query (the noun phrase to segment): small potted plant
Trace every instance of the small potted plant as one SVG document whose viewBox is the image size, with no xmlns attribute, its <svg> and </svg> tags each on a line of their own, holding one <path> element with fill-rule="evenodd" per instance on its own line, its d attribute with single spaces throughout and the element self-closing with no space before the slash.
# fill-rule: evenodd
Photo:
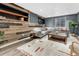
<svg viewBox="0 0 79 59">
<path fill-rule="evenodd" d="M 75 31 L 77 24 L 75 21 L 70 21 L 69 24 L 69 28 L 71 29 L 71 33 L 74 35 L 75 35 Z"/>
<path fill-rule="evenodd" d="M 0 42 L 2 42 L 4 37 L 4 31 L 0 31 Z"/>
</svg>

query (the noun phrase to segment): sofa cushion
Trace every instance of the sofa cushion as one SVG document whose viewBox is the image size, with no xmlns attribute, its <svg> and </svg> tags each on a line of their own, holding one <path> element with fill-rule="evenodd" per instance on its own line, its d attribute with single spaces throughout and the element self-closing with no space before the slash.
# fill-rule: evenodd
<svg viewBox="0 0 79 59">
<path fill-rule="evenodd" d="M 36 32 L 42 31 L 42 29 L 40 28 L 34 28 L 33 31 Z"/>
<path fill-rule="evenodd" d="M 55 29 L 52 27 L 46 27 L 47 29 L 47 31 L 53 31 Z"/>
</svg>

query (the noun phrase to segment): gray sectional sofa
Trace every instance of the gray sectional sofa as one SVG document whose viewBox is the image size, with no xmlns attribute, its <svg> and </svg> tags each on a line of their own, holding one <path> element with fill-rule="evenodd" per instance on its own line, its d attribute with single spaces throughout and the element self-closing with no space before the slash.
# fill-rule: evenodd
<svg viewBox="0 0 79 59">
<path fill-rule="evenodd" d="M 35 37 L 39 37 L 40 38 L 46 35 L 50 32 L 53 31 L 53 28 L 43 27 L 41 28 L 36 28 L 31 31 L 31 33 L 35 33 Z"/>
</svg>

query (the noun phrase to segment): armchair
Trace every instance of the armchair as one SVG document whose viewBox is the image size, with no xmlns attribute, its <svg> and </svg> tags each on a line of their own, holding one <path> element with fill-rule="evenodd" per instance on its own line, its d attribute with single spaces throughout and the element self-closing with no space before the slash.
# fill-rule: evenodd
<svg viewBox="0 0 79 59">
<path fill-rule="evenodd" d="M 70 49 L 71 51 L 70 52 L 71 56 L 75 56 L 73 55 L 78 56 L 79 54 L 79 42 L 72 42 L 72 46 L 71 44 Z"/>
</svg>

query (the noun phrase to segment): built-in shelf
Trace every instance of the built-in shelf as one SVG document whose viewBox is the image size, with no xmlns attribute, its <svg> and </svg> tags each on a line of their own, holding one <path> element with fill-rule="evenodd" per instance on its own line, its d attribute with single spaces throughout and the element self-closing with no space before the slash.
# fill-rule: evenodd
<svg viewBox="0 0 79 59">
<path fill-rule="evenodd" d="M 3 13 L 11 15 L 16 16 L 27 18 L 27 16 L 22 15 L 11 12 L 4 10 L 0 10 L 0 13 Z"/>
<path fill-rule="evenodd" d="M 0 23 L 3 23 L 13 25 L 11 24 L 18 25 L 22 25 L 22 21 L 9 19 L 0 19 Z"/>
</svg>

